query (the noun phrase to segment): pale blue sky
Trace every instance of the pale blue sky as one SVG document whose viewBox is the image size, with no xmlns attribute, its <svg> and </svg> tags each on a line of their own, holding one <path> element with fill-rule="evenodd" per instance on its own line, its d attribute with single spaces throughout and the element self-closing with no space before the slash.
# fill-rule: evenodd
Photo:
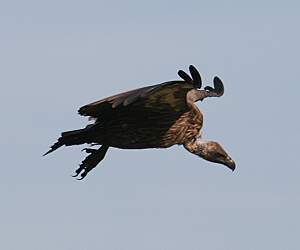
<svg viewBox="0 0 300 250">
<path fill-rule="evenodd" d="M 11 250 L 79 250 L 84 249 L 127 250 L 180 249 L 231 250 L 284 250 L 298 250 L 300 230 L 300 166 L 298 158 L 300 149 L 299 84 L 300 5 L 297 1 L 82 1 L 1 1 L 0 6 L 0 81 L 1 85 L 0 104 L 2 117 L 0 146 L 1 150 L 2 179 L 0 183 L 0 248 Z M 207 162 L 176 146 L 167 150 L 109 150 L 105 160 L 82 182 L 77 181 L 70 176 L 85 155 L 79 150 L 83 147 L 64 148 L 46 157 L 40 157 L 56 139 L 61 131 L 84 127 L 87 120 L 77 115 L 77 109 L 84 104 L 125 90 L 176 79 L 178 69 L 187 70 L 189 64 L 194 64 L 202 74 L 204 83 L 210 83 L 214 75 L 221 77 L 225 85 L 225 96 L 198 103 L 205 115 L 204 138 L 220 141 L 238 164 L 234 174 L 224 167 Z"/>
</svg>

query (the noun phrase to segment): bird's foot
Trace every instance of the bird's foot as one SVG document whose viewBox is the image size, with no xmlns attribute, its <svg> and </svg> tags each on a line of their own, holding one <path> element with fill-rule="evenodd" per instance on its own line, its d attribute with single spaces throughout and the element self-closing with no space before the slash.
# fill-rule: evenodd
<svg viewBox="0 0 300 250">
<path fill-rule="evenodd" d="M 80 174 L 80 178 L 77 179 L 80 180 L 81 180 L 86 177 L 86 176 L 92 169 L 96 167 L 96 166 L 104 157 L 108 149 L 108 146 L 104 145 L 99 148 L 100 149 L 85 148 L 81 151 L 86 151 L 89 155 L 85 158 L 79 166 L 79 168 L 75 171 L 75 175 L 72 176 L 74 177 L 78 177 Z"/>
<path fill-rule="evenodd" d="M 80 178 L 78 178 L 78 180 L 82 180 L 92 168 L 90 167 L 89 166 L 89 159 L 93 156 L 91 155 L 97 151 L 97 149 L 88 148 L 84 148 L 80 151 L 84 151 L 89 154 L 85 160 L 80 164 L 78 169 L 75 171 L 75 175 L 71 176 L 74 177 L 78 177 L 80 174 Z"/>
</svg>

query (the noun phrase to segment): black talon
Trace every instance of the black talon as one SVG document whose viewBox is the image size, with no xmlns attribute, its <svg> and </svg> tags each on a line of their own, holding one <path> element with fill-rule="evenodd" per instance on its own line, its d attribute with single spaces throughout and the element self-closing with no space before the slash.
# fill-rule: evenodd
<svg viewBox="0 0 300 250">
<path fill-rule="evenodd" d="M 75 172 L 76 174 L 71 177 L 76 177 L 86 168 L 81 164 L 77 170 L 75 170 Z"/>
<path fill-rule="evenodd" d="M 90 154 L 98 150 L 90 148 L 85 148 L 80 151 L 85 151 L 86 153 L 90 153 Z"/>
<path fill-rule="evenodd" d="M 74 177 L 74 178 L 79 176 L 79 174 L 85 169 L 83 168 L 79 168 L 74 172 L 77 174 L 71 176 Z"/>
<path fill-rule="evenodd" d="M 79 180 L 81 180 L 85 178 L 87 175 L 95 166 L 86 166 L 86 167 L 81 170 L 83 171 L 80 171 L 81 174 L 80 178 L 76 179 Z"/>
<path fill-rule="evenodd" d="M 88 172 L 93 169 L 91 168 L 92 169 L 85 168 L 83 172 L 82 172 L 80 177 L 76 179 L 78 180 L 82 180 L 86 177 Z"/>
<path fill-rule="evenodd" d="M 83 180 L 84 177 L 81 176 L 82 177 L 78 178 L 76 179 L 80 181 Z"/>
<path fill-rule="evenodd" d="M 77 179 L 77 180 L 81 180 L 87 175 L 85 174 L 84 176 L 85 171 L 86 173 L 86 168 L 83 166 L 82 166 L 75 171 L 76 173 L 76 175 L 72 177 L 77 177 L 81 172 L 81 176 L 78 178 Z"/>
<path fill-rule="evenodd" d="M 85 178 L 87 174 L 90 170 L 88 170 L 86 169 L 81 175 L 80 181 L 81 180 Z"/>
<path fill-rule="evenodd" d="M 78 177 L 79 174 L 80 176 L 81 174 L 80 178 L 77 178 L 77 180 L 81 180 L 85 178 L 90 171 L 97 166 L 97 165 L 104 157 L 109 147 L 110 146 L 104 145 L 102 145 L 99 149 L 95 149 L 87 148 L 82 149 L 82 151 L 85 151 L 90 154 L 85 158 L 79 166 L 79 167 L 75 172 L 76 174 L 72 177 Z"/>
</svg>

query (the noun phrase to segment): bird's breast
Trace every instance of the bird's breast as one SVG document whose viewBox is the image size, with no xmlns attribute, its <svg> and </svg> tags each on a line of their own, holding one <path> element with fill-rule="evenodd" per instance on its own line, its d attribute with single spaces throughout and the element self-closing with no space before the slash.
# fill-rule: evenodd
<svg viewBox="0 0 300 250">
<path fill-rule="evenodd" d="M 164 143 L 167 145 L 168 143 L 172 143 L 172 145 L 177 144 L 184 144 L 195 139 L 196 138 L 198 138 L 201 133 L 201 129 L 203 125 L 203 116 L 199 109 L 196 113 L 194 110 L 192 110 L 185 113 L 178 119 L 176 121 L 170 128 L 166 133 L 162 141 Z"/>
</svg>

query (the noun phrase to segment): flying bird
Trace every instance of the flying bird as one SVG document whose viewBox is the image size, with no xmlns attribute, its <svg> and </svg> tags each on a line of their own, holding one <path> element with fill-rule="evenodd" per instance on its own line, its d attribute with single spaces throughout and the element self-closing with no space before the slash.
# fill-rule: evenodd
<svg viewBox="0 0 300 250">
<path fill-rule="evenodd" d="M 195 104 L 198 101 L 202 101 L 208 97 L 219 97 L 223 95 L 224 91 L 224 87 L 222 81 L 216 76 L 213 80 L 213 87 L 207 86 L 202 89 L 202 82 L 200 74 L 194 66 L 190 65 L 189 69 L 191 76 L 182 70 L 178 70 L 178 74 L 182 80 L 169 81 L 163 83 L 145 87 L 114 95 L 101 100 L 93 102 L 82 107 L 78 111 L 79 115 L 88 116 L 95 122 L 81 129 L 63 132 L 56 143 L 51 146 L 49 151 L 43 155 L 46 155 L 63 146 L 67 146 L 78 145 L 87 143 L 93 146 L 99 146 L 98 150 L 92 147 L 83 149 L 88 155 L 79 166 L 75 173 L 74 177 L 80 176 L 82 180 L 98 163 L 104 159 L 105 155 L 110 147 L 126 149 L 166 148 L 176 145 L 181 145 L 190 152 L 208 161 L 225 165 L 233 171 L 235 168 L 235 163 L 218 142 L 201 140 L 201 129 L 203 125 L 203 114 Z"/>
</svg>

